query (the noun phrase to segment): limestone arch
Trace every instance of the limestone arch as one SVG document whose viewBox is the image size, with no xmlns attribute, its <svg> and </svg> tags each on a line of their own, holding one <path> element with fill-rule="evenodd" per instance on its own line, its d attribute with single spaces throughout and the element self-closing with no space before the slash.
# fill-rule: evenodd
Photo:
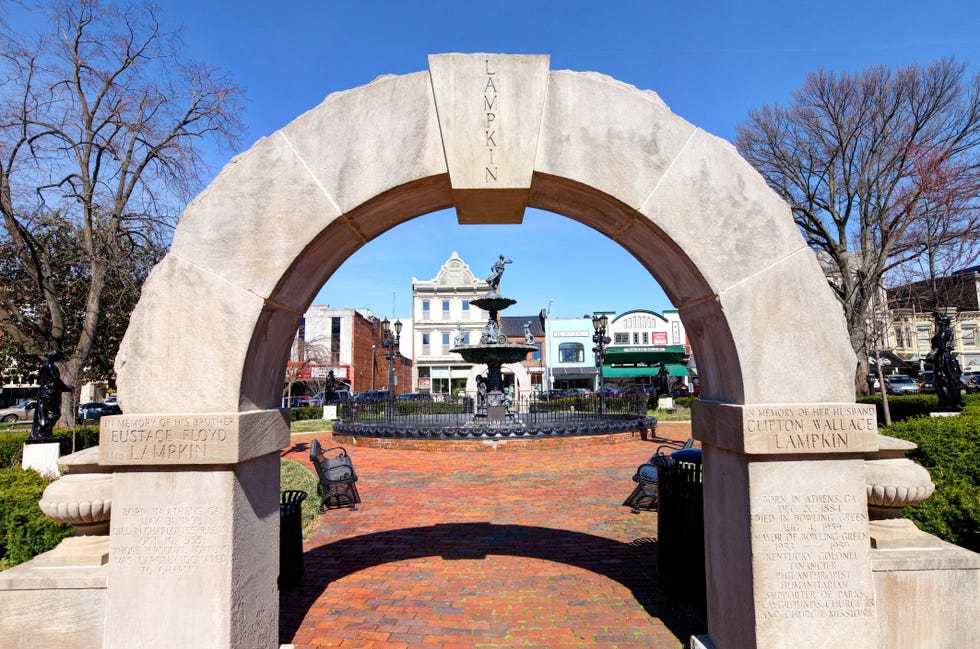
<svg viewBox="0 0 980 649">
<path fill-rule="evenodd" d="M 447 165 L 446 142 L 455 136 L 439 120 L 439 107 L 429 72 L 382 77 L 363 87 L 338 93 L 230 161 L 211 185 L 184 210 L 169 254 L 152 273 L 119 356 L 119 386 L 125 412 L 240 412 L 273 407 L 282 365 L 297 321 L 325 281 L 359 246 L 408 219 L 443 208 L 472 209 L 473 191 L 490 207 L 481 222 L 493 222 L 495 208 L 505 214 L 513 200 L 572 218 L 617 241 L 651 272 L 680 312 L 698 355 L 704 398 L 729 403 L 853 400 L 853 359 L 841 310 L 824 283 L 816 261 L 793 222 L 788 208 L 729 144 L 676 117 L 657 96 L 594 73 L 528 70 L 523 59 L 515 73 L 540 76 L 527 84 L 541 87 L 530 131 L 535 138 L 526 188 L 483 190 L 455 186 Z M 812 330 L 819 330 L 827 361 L 818 365 L 804 356 Z M 187 338 L 199 341 L 192 356 L 183 351 Z M 540 66 L 548 57 L 522 57 Z M 465 55 L 447 55 L 450 64 Z M 807 365 L 807 377 L 796 370 Z"/>
<path fill-rule="evenodd" d="M 853 359 L 842 312 L 784 204 L 729 144 L 674 116 L 658 96 L 599 74 L 549 70 L 548 56 L 454 55 L 430 56 L 430 71 L 380 78 L 365 86 L 338 93 L 233 159 L 183 213 L 169 253 L 147 280 L 116 363 L 123 417 L 102 421 L 102 464 L 118 465 L 115 498 L 133 514 L 125 523 L 139 524 L 143 505 L 176 502 L 219 507 L 222 557 L 208 574 L 223 593 L 196 593 L 202 575 L 140 575 L 114 565 L 108 602 L 107 647 L 146 646 L 170 638 L 176 620 L 193 619 L 192 630 L 215 647 L 275 643 L 274 571 L 267 547 L 274 547 L 278 450 L 288 442 L 288 425 L 275 408 L 283 369 L 297 323 L 320 287 L 355 250 L 376 236 L 415 216 L 455 206 L 461 222 L 516 222 L 527 205 L 570 217 L 619 242 L 654 276 L 679 310 L 698 356 L 702 395 L 694 434 L 705 443 L 709 614 L 712 637 L 732 647 L 753 646 L 780 623 L 762 620 L 765 592 L 753 587 L 766 568 L 754 562 L 753 484 L 778 483 L 790 463 L 764 462 L 788 451 L 751 428 L 754 404 L 853 404 Z M 844 476 L 847 492 L 863 492 L 863 472 L 853 464 L 855 454 L 875 448 L 874 432 L 867 430 L 839 448 L 803 451 L 842 454 L 826 468 Z M 188 604 L 135 620 L 127 603 L 161 589 L 181 590 Z M 848 638 L 873 637 L 873 613 L 841 623 Z M 114 531 L 111 545 L 117 555 L 140 551 L 132 539 Z M 871 592 L 867 552 L 859 557 L 860 592 Z M 190 435 L 192 443 L 157 443 L 169 435 Z M 255 539 L 240 549 L 232 540 L 245 533 Z M 744 625 L 749 616 L 763 629 Z M 819 342 L 820 356 L 808 353 Z"/>
</svg>

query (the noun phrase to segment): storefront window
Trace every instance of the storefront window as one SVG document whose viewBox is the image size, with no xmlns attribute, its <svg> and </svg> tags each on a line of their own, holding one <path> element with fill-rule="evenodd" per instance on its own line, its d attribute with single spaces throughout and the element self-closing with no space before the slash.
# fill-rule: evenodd
<svg viewBox="0 0 980 649">
<path fill-rule="evenodd" d="M 905 343 L 903 334 L 903 330 L 900 326 L 894 328 L 895 337 L 896 341 L 896 347 L 903 348 L 905 347 Z"/>
<path fill-rule="evenodd" d="M 614 343 L 618 345 L 624 345 L 629 343 L 629 334 L 624 332 L 618 332 L 614 334 Z"/>
<path fill-rule="evenodd" d="M 563 343 L 559 345 L 559 363 L 584 363 L 584 345 L 580 343 Z"/>
<path fill-rule="evenodd" d="M 962 333 L 962 343 L 963 347 L 977 347 L 980 342 L 978 339 L 978 329 L 977 325 L 971 324 L 964 324 L 961 329 Z"/>
</svg>

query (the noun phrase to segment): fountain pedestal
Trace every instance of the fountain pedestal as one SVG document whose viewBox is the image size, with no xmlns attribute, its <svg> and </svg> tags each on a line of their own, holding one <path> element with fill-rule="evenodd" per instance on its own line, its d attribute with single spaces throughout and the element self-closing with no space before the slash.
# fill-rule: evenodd
<svg viewBox="0 0 980 649">
<path fill-rule="evenodd" d="M 508 342 L 505 335 L 500 331 L 498 316 L 500 311 L 516 303 L 513 299 L 504 297 L 493 291 L 480 298 L 471 300 L 471 304 L 489 312 L 489 317 L 479 345 L 458 345 L 449 351 L 458 353 L 468 362 L 487 365 L 488 370 L 485 381 L 485 391 L 481 389 L 478 398 L 476 413 L 477 417 L 486 417 L 488 421 L 499 422 L 505 421 L 512 413 L 510 396 L 504 389 L 501 368 L 503 364 L 518 362 L 525 359 L 528 354 L 538 349 L 534 344 Z"/>
</svg>

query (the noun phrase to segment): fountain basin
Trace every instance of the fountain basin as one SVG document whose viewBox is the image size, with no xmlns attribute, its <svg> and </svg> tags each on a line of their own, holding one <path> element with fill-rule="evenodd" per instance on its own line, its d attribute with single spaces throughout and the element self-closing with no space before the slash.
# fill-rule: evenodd
<svg viewBox="0 0 980 649">
<path fill-rule="evenodd" d="M 485 345 L 465 345 L 454 347 L 450 351 L 461 355 L 467 362 L 491 365 L 498 365 L 523 361 L 529 353 L 537 351 L 537 346 L 524 343 L 498 343 Z"/>
<path fill-rule="evenodd" d="M 483 297 L 471 300 L 471 304 L 492 313 L 496 313 L 516 304 L 517 301 L 511 298 L 504 297 L 498 294 L 490 293 Z"/>
</svg>

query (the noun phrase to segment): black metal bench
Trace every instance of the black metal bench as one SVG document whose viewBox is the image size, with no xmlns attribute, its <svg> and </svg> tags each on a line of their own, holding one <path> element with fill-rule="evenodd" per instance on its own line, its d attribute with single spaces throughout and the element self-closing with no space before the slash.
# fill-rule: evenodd
<svg viewBox="0 0 980 649">
<path fill-rule="evenodd" d="M 321 510 L 348 507 L 352 510 L 356 510 L 356 504 L 361 502 L 356 484 L 358 478 L 350 458 L 345 449 L 339 446 L 323 449 L 315 438 L 311 443 L 310 450 L 310 459 L 317 473 L 319 480 L 317 492 L 321 500 Z"/>
<path fill-rule="evenodd" d="M 648 462 L 640 465 L 631 480 L 638 484 L 622 504 L 631 508 L 632 513 L 639 513 L 640 509 L 651 510 L 657 507 L 657 493 L 658 469 L 674 464 L 674 460 L 670 455 L 665 453 L 666 448 L 670 453 L 680 450 L 693 449 L 694 439 L 690 437 L 679 450 L 667 445 L 660 445 Z"/>
</svg>

